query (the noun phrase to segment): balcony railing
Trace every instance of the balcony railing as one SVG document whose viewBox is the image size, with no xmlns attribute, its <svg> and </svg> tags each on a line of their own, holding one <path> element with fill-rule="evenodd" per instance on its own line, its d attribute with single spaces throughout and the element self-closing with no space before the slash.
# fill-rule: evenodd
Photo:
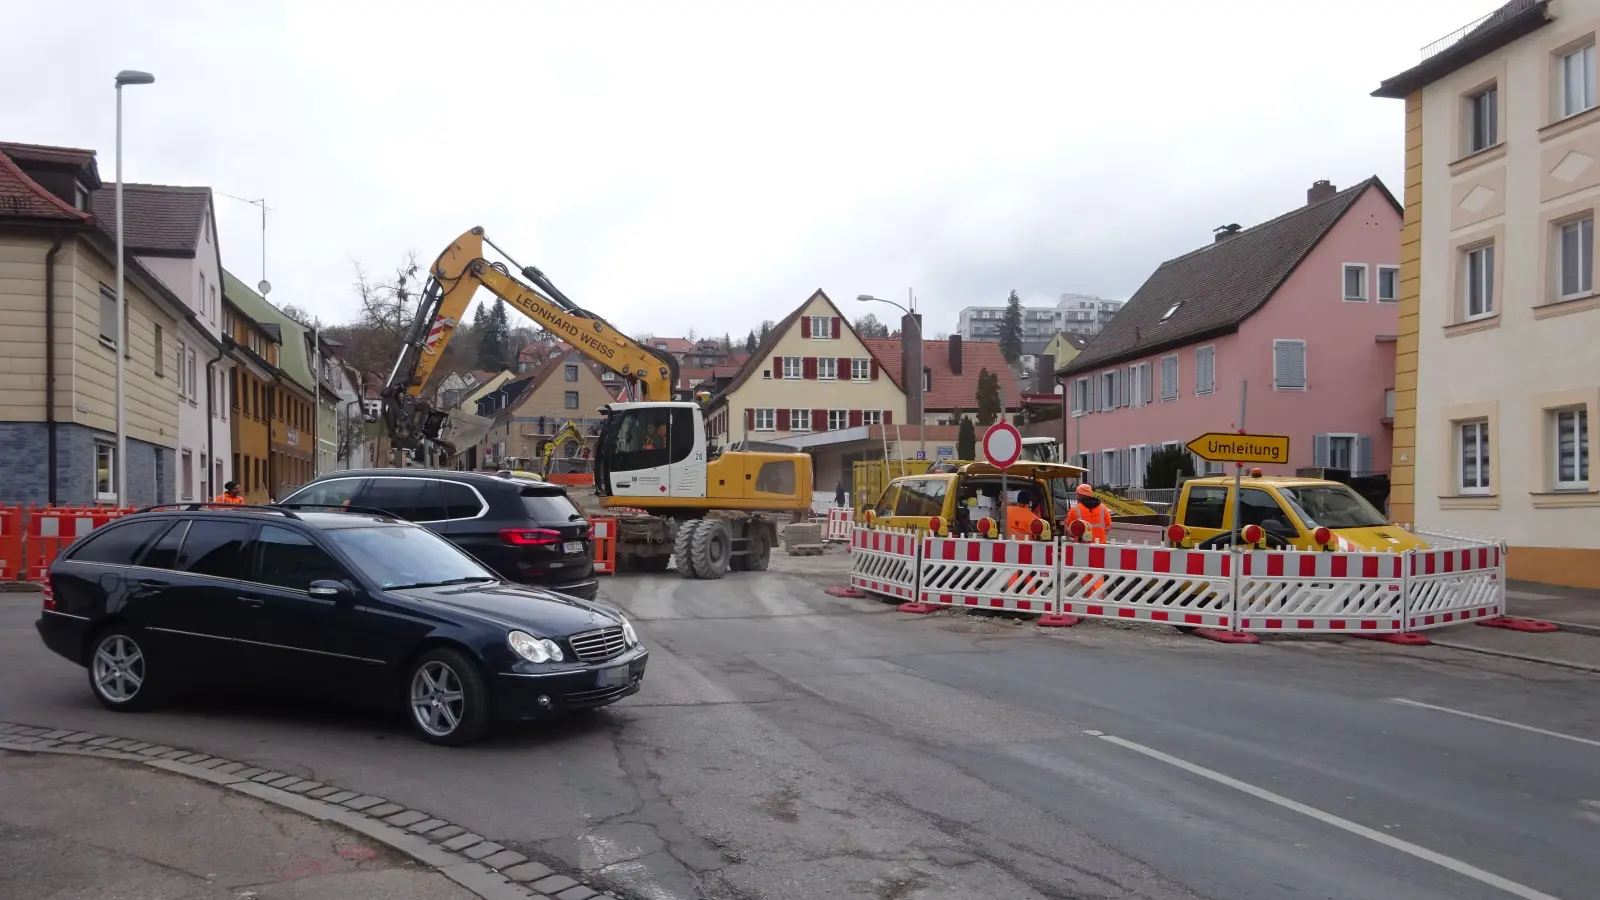
<svg viewBox="0 0 1600 900">
<path fill-rule="evenodd" d="M 1424 61 L 1456 44 L 1473 32 L 1483 27 L 1498 16 L 1503 19 L 1532 5 L 1530 0 L 1515 8 L 1509 9 L 1502 15 L 1503 6 L 1496 9 L 1474 20 L 1443 37 L 1423 47 L 1421 51 L 1421 57 Z"/>
</svg>

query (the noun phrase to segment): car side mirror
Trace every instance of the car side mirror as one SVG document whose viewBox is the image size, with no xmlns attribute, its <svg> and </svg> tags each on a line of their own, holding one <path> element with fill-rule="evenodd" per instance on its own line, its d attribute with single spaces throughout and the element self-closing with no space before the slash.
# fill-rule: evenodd
<svg viewBox="0 0 1600 900">
<path fill-rule="evenodd" d="M 344 581 L 325 579 L 311 582 L 308 588 L 308 592 L 311 596 L 326 599 L 344 600 L 352 598 L 354 593 L 352 587 Z"/>
</svg>

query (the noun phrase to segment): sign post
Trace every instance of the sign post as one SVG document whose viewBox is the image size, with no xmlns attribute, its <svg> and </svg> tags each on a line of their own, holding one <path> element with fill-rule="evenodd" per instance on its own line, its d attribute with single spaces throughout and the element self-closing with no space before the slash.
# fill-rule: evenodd
<svg viewBox="0 0 1600 900">
<path fill-rule="evenodd" d="M 999 523 L 1000 534 L 1003 540 L 1007 535 L 1008 515 L 1007 501 L 1008 485 L 1007 469 L 1020 458 L 1022 447 L 1021 435 L 1015 427 L 1003 421 L 998 421 L 987 429 L 982 440 L 982 449 L 987 462 L 1003 471 L 1000 500 Z"/>
<path fill-rule="evenodd" d="M 1245 381 L 1241 386 L 1241 407 L 1237 433 L 1213 432 L 1204 434 L 1187 443 L 1186 447 L 1202 459 L 1213 462 L 1233 462 L 1236 468 L 1231 523 L 1232 542 L 1238 541 L 1240 497 L 1243 467 L 1247 463 L 1288 465 L 1291 438 L 1285 435 L 1250 434 L 1244 431 L 1248 385 Z"/>
</svg>

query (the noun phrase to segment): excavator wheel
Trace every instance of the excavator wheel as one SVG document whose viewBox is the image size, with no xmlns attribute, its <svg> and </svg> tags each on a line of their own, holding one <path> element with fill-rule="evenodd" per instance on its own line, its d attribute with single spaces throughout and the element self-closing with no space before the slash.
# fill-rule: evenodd
<svg viewBox="0 0 1600 900">
<path fill-rule="evenodd" d="M 703 524 L 704 520 L 693 519 L 679 522 L 678 529 L 674 544 L 674 563 L 677 570 L 682 576 L 689 578 L 696 577 L 695 571 L 692 561 L 692 543 L 695 532 Z"/>
<path fill-rule="evenodd" d="M 702 579 L 721 579 L 728 571 L 731 554 L 731 538 L 725 524 L 718 520 L 703 519 L 693 533 L 690 554 L 692 560 L 695 577 Z"/>
<path fill-rule="evenodd" d="M 765 528 L 758 525 L 752 528 L 748 544 L 749 550 L 743 558 L 744 564 L 743 568 L 747 571 L 765 571 L 769 568 L 772 549 L 771 536 Z"/>
</svg>

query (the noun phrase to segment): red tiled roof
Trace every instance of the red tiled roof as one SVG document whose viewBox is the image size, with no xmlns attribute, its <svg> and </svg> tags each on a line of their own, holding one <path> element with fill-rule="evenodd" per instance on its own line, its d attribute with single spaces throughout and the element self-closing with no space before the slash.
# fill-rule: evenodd
<svg viewBox="0 0 1600 900">
<path fill-rule="evenodd" d="M 754 374 L 760 363 L 768 357 L 778 342 L 797 321 L 801 313 L 818 295 L 824 300 L 838 317 L 844 329 L 848 330 L 866 345 L 869 353 L 878 358 L 880 367 L 897 387 L 903 387 L 899 375 L 898 356 L 894 369 L 890 369 L 876 351 L 872 351 L 871 342 L 861 338 L 849 321 L 828 296 L 819 288 L 773 327 L 754 353 L 745 355 L 745 359 L 733 373 L 731 382 L 720 391 L 713 405 L 739 388 Z M 724 377 L 723 371 L 731 366 L 714 367 L 717 378 Z"/>
<path fill-rule="evenodd" d="M 23 171 L 10 157 L 9 152 L 0 152 L 0 217 L 78 222 L 88 222 L 93 219 L 88 213 L 75 209 L 40 185 Z"/>
<path fill-rule="evenodd" d="M 8 142 L 0 142 L 0 153 L 4 153 L 20 164 L 37 164 L 95 168 L 94 175 L 97 183 L 92 186 L 98 187 L 98 176 L 95 151 L 86 149 Z"/>
<path fill-rule="evenodd" d="M 642 342 L 658 349 L 663 349 L 671 353 L 686 353 L 693 352 L 695 348 L 695 342 L 682 338 L 657 336 Z M 658 345 L 665 344 L 664 348 Z"/>
<path fill-rule="evenodd" d="M 126 229 L 125 246 L 134 253 L 172 253 L 193 256 L 199 243 L 201 223 L 210 206 L 210 189 L 206 187 L 136 184 L 124 183 L 123 188 L 123 216 Z M 107 186 L 93 192 L 92 208 L 102 230 L 115 238 L 115 186 Z"/>
<path fill-rule="evenodd" d="M 1003 408 L 1008 410 L 1020 408 L 1020 389 L 1016 379 L 1001 353 L 997 342 L 962 341 L 962 373 L 956 374 L 950 368 L 949 340 L 924 340 L 923 345 L 923 365 L 932 373 L 932 388 L 924 393 L 923 406 L 925 410 L 975 410 L 977 406 L 977 383 L 980 372 L 985 368 L 999 376 Z M 862 340 L 884 371 L 901 385 L 901 340 L 897 338 L 873 338 Z"/>
</svg>

